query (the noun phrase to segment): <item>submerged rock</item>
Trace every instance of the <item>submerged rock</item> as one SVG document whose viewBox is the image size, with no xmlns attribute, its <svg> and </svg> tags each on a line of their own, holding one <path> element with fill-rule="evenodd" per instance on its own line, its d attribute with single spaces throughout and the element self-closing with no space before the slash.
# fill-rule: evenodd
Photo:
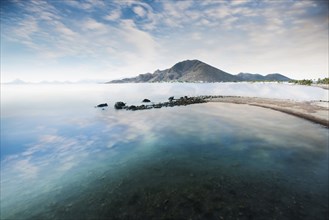
<svg viewBox="0 0 329 220">
<path fill-rule="evenodd" d="M 145 99 L 141 102 L 152 102 L 148 99 Z"/>
</svg>

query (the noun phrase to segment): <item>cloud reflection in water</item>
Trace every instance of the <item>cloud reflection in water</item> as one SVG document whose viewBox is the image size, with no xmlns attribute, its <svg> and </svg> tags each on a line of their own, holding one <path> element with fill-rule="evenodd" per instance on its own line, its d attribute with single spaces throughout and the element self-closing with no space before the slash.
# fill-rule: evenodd
<svg viewBox="0 0 329 220">
<path fill-rule="evenodd" d="M 121 170 L 158 160 L 177 160 L 183 164 L 192 163 L 199 160 L 199 157 L 209 158 L 203 166 L 214 163 L 230 171 L 232 165 L 240 164 L 244 173 L 271 172 L 280 172 L 284 175 L 293 176 L 301 172 L 311 173 L 310 177 L 319 177 L 318 181 L 328 184 L 328 180 L 323 177 L 328 170 L 327 164 L 328 160 L 328 135 L 327 130 L 319 126 L 292 116 L 271 110 L 243 105 L 212 103 L 205 104 L 131 112 L 132 111 L 115 111 L 110 108 L 104 111 L 92 108 L 82 109 L 76 108 L 77 114 L 72 114 L 71 109 L 61 109 L 61 111 L 70 113 L 51 118 L 41 115 L 40 119 L 33 122 L 38 126 L 30 126 L 36 141 L 25 142 L 21 139 L 21 152 L 8 155 L 1 161 L 1 203 L 2 215 L 7 215 L 14 207 L 21 208 L 50 197 L 59 194 L 63 195 L 62 190 L 70 185 L 82 187 L 107 173 L 113 179 Z M 163 93 L 155 94 L 153 101 L 169 93 L 181 94 L 184 90 L 168 84 Z M 219 87 L 215 85 L 201 85 L 210 87 L 208 91 L 218 94 L 224 88 L 229 86 L 224 84 Z M 200 94 L 205 90 L 195 85 L 186 85 L 188 92 Z M 152 91 L 156 85 L 149 85 L 148 90 Z M 21 109 L 9 115 L 19 114 Z M 247 83 L 244 87 L 253 87 Z M 12 129 L 11 133 L 19 132 Z M 31 115 L 27 112 L 26 118 Z M 20 119 L 10 118 L 14 121 Z M 140 92 L 140 98 L 144 92 Z"/>
</svg>

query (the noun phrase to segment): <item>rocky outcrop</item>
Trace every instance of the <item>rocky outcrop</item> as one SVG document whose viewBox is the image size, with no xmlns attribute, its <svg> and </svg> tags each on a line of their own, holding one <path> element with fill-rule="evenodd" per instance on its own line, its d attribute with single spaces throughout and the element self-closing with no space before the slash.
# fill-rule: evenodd
<svg viewBox="0 0 329 220">
<path fill-rule="evenodd" d="M 116 102 L 114 106 L 116 110 L 117 109 L 122 109 L 127 106 L 126 105 L 126 104 L 120 101 L 121 102 Z"/>
<path fill-rule="evenodd" d="M 94 107 L 99 108 L 108 107 L 108 104 L 106 103 L 101 103 L 103 104 L 99 104 L 96 106 Z"/>
<path fill-rule="evenodd" d="M 208 96 L 203 96 L 193 97 L 183 96 L 185 97 L 181 97 L 178 99 L 174 99 L 174 97 L 169 97 L 168 102 L 162 102 L 154 104 L 147 105 L 143 104 L 138 106 L 134 105 L 127 106 L 126 104 L 122 102 L 118 102 L 115 104 L 115 108 L 118 109 L 123 109 L 135 111 L 138 110 L 145 110 L 155 108 L 169 107 L 180 106 L 184 106 L 193 104 L 202 103 L 206 102 L 206 98 L 208 98 Z"/>
</svg>

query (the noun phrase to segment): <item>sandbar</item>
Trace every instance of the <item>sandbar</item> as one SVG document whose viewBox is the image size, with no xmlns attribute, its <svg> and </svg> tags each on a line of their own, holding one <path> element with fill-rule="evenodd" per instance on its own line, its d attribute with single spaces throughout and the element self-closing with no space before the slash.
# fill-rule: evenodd
<svg viewBox="0 0 329 220">
<path fill-rule="evenodd" d="M 321 100 L 319 101 L 300 101 L 280 99 L 265 98 L 253 97 L 231 96 L 211 96 L 205 100 L 208 102 L 220 102 L 225 103 L 244 104 L 266 108 L 278 111 L 285 113 L 302 118 L 321 125 L 329 129 L 329 102 Z"/>
</svg>

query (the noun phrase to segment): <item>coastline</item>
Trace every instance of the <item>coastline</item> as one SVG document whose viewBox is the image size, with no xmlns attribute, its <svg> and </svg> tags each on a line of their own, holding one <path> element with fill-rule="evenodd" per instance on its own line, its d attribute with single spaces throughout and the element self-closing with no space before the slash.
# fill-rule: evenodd
<svg viewBox="0 0 329 220">
<path fill-rule="evenodd" d="M 156 109 L 164 107 L 184 106 L 194 104 L 200 104 L 210 102 L 216 102 L 236 104 L 242 104 L 265 108 L 277 111 L 295 116 L 323 126 L 329 129 L 329 100 L 323 100 L 301 101 L 287 99 L 263 98 L 258 97 L 236 96 L 223 96 L 220 95 L 216 96 L 200 96 L 190 97 L 186 96 L 175 99 L 173 96 L 169 98 L 167 102 L 154 103 L 147 99 L 143 100 L 144 104 L 140 105 L 128 105 L 121 101 L 115 103 L 114 108 L 117 110 L 126 110 L 130 111 Z M 107 107 L 107 103 L 94 106 L 99 107 L 103 105 Z"/>
<path fill-rule="evenodd" d="M 329 84 L 312 84 L 311 86 L 317 87 L 320 88 L 327 90 L 329 90 Z"/>
<path fill-rule="evenodd" d="M 223 103 L 244 104 L 260 107 L 282 112 L 288 114 L 319 124 L 329 129 L 329 101 L 298 101 L 278 99 L 263 98 L 253 97 L 229 96 L 212 96 L 204 100 L 207 102 L 219 102 Z"/>
</svg>

